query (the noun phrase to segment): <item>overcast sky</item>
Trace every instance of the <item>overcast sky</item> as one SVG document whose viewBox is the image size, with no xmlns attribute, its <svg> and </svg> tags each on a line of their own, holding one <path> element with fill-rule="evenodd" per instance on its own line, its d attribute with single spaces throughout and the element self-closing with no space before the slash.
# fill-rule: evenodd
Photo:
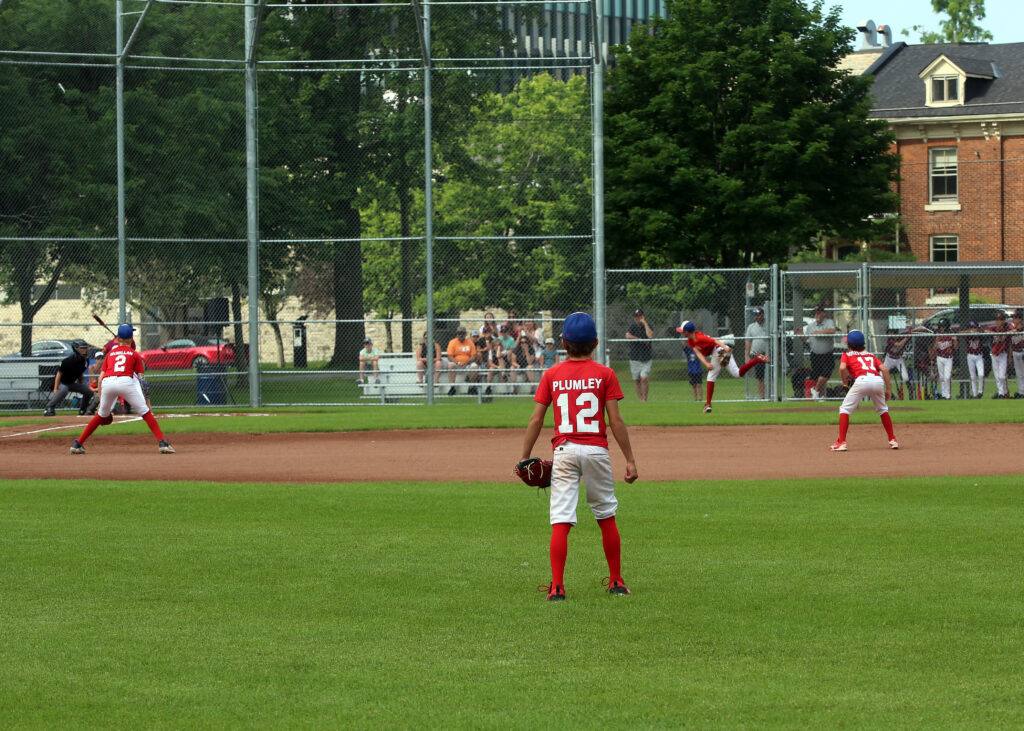
<svg viewBox="0 0 1024 731">
<path fill-rule="evenodd" d="M 920 33 L 911 30 L 914 25 L 922 25 L 926 31 L 939 31 L 939 19 L 946 17 L 935 13 L 931 0 L 825 0 L 824 6 L 826 11 L 833 7 L 842 7 L 841 17 L 845 24 L 855 28 L 860 21 L 867 19 L 873 20 L 878 25 L 889 25 L 893 31 L 893 41 L 902 41 L 915 44 L 920 42 Z M 978 24 L 993 34 L 993 43 L 1007 43 L 1024 42 L 1024 0 L 985 0 L 986 17 Z M 859 39 L 854 40 L 854 48 L 859 48 Z M 902 34 L 908 30 L 908 37 Z"/>
</svg>

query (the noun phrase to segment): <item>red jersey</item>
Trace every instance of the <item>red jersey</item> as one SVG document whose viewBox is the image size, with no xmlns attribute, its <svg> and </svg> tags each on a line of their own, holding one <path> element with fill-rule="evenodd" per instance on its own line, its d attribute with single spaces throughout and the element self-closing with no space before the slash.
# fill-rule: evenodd
<svg viewBox="0 0 1024 731">
<path fill-rule="evenodd" d="M 578 444 L 608 447 L 605 418 L 605 403 L 610 400 L 622 400 L 623 394 L 615 373 L 612 369 L 593 360 L 589 359 L 580 361 L 568 360 L 553 366 L 543 373 L 534 398 L 537 403 L 548 405 L 554 402 L 555 435 L 552 439 L 553 448 L 568 440 Z"/>
<path fill-rule="evenodd" d="M 699 350 L 706 357 L 710 357 L 717 346 L 714 339 L 699 331 L 695 331 L 692 335 L 687 338 L 687 343 L 690 348 L 694 350 Z"/>
<path fill-rule="evenodd" d="M 983 353 L 984 349 L 983 339 L 980 333 L 974 332 L 968 332 L 963 335 L 966 341 L 966 348 L 968 353 L 979 355 Z"/>
<path fill-rule="evenodd" d="M 876 356 L 869 352 L 849 350 L 841 356 L 841 363 L 846 363 L 852 381 L 862 376 L 881 376 L 881 363 Z"/>
<path fill-rule="evenodd" d="M 130 377 L 145 372 L 144 362 L 140 354 L 128 346 L 117 344 L 110 349 L 103 361 L 102 370 L 103 377 L 118 376 L 126 376 Z"/>
<path fill-rule="evenodd" d="M 946 333 L 941 333 L 936 336 L 935 344 L 937 356 L 949 358 L 953 356 L 955 348 L 955 340 L 953 335 Z"/>
</svg>

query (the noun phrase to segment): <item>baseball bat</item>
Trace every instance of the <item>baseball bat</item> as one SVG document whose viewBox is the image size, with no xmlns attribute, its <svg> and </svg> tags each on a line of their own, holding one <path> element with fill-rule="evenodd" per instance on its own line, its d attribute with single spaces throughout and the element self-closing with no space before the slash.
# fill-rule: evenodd
<svg viewBox="0 0 1024 731">
<path fill-rule="evenodd" d="M 107 330 L 112 335 L 116 337 L 116 335 L 96 313 L 91 313 L 93 318 L 96 322 Z"/>
</svg>

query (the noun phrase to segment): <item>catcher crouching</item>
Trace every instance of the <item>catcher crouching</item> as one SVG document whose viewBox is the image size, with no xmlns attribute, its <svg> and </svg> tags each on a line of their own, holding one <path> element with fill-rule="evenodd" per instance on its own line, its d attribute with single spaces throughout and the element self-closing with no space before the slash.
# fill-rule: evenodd
<svg viewBox="0 0 1024 731">
<path fill-rule="evenodd" d="M 637 479 L 638 473 L 626 426 L 617 407 L 623 393 L 613 370 L 590 359 L 598 343 L 596 324 L 590 315 L 578 311 L 565 319 L 561 339 L 569 359 L 546 370 L 542 376 L 534 398 L 536 405 L 527 427 L 521 458 L 514 471 L 528 486 L 545 487 L 550 482 L 550 522 L 552 526 L 550 544 L 551 582 L 538 588 L 547 592 L 548 602 L 566 599 L 564 576 L 569 531 L 578 522 L 576 513 L 581 480 L 586 481 L 586 500 L 600 527 L 609 576 L 602 583 L 612 595 L 630 595 L 621 573 L 621 542 L 616 523 L 617 503 L 606 432 L 606 421 L 626 460 L 625 481 L 630 484 Z M 556 431 L 552 441 L 554 455 L 550 463 L 530 456 L 542 428 L 547 409 L 552 403 L 555 408 Z"/>
</svg>

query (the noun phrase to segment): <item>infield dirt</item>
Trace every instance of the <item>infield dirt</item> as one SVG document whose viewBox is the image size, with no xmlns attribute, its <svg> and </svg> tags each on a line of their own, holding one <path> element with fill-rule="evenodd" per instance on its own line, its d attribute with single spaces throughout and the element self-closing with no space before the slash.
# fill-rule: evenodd
<svg viewBox="0 0 1024 731">
<path fill-rule="evenodd" d="M 86 455 L 71 455 L 68 449 L 82 422 L 71 416 L 40 422 L 40 427 L 69 426 L 61 438 L 41 438 L 30 424 L 7 428 L 0 419 L 0 479 L 121 479 L 296 483 L 387 481 L 473 481 L 514 482 L 512 467 L 519 457 L 524 429 L 462 429 L 248 435 L 209 433 L 173 434 L 173 422 L 162 425 L 177 454 L 160 455 L 151 435 L 105 435 L 101 428 L 88 442 Z M 833 453 L 826 448 L 836 439 L 834 426 L 630 427 L 630 432 L 641 481 L 806 478 L 1024 474 L 1024 424 L 895 425 L 902 449 L 890 450 L 880 424 L 856 424 L 850 429 L 848 453 Z M 624 473 L 624 463 L 614 441 L 610 452 L 617 477 Z M 533 455 L 550 456 L 549 434 L 543 434 Z"/>
</svg>

